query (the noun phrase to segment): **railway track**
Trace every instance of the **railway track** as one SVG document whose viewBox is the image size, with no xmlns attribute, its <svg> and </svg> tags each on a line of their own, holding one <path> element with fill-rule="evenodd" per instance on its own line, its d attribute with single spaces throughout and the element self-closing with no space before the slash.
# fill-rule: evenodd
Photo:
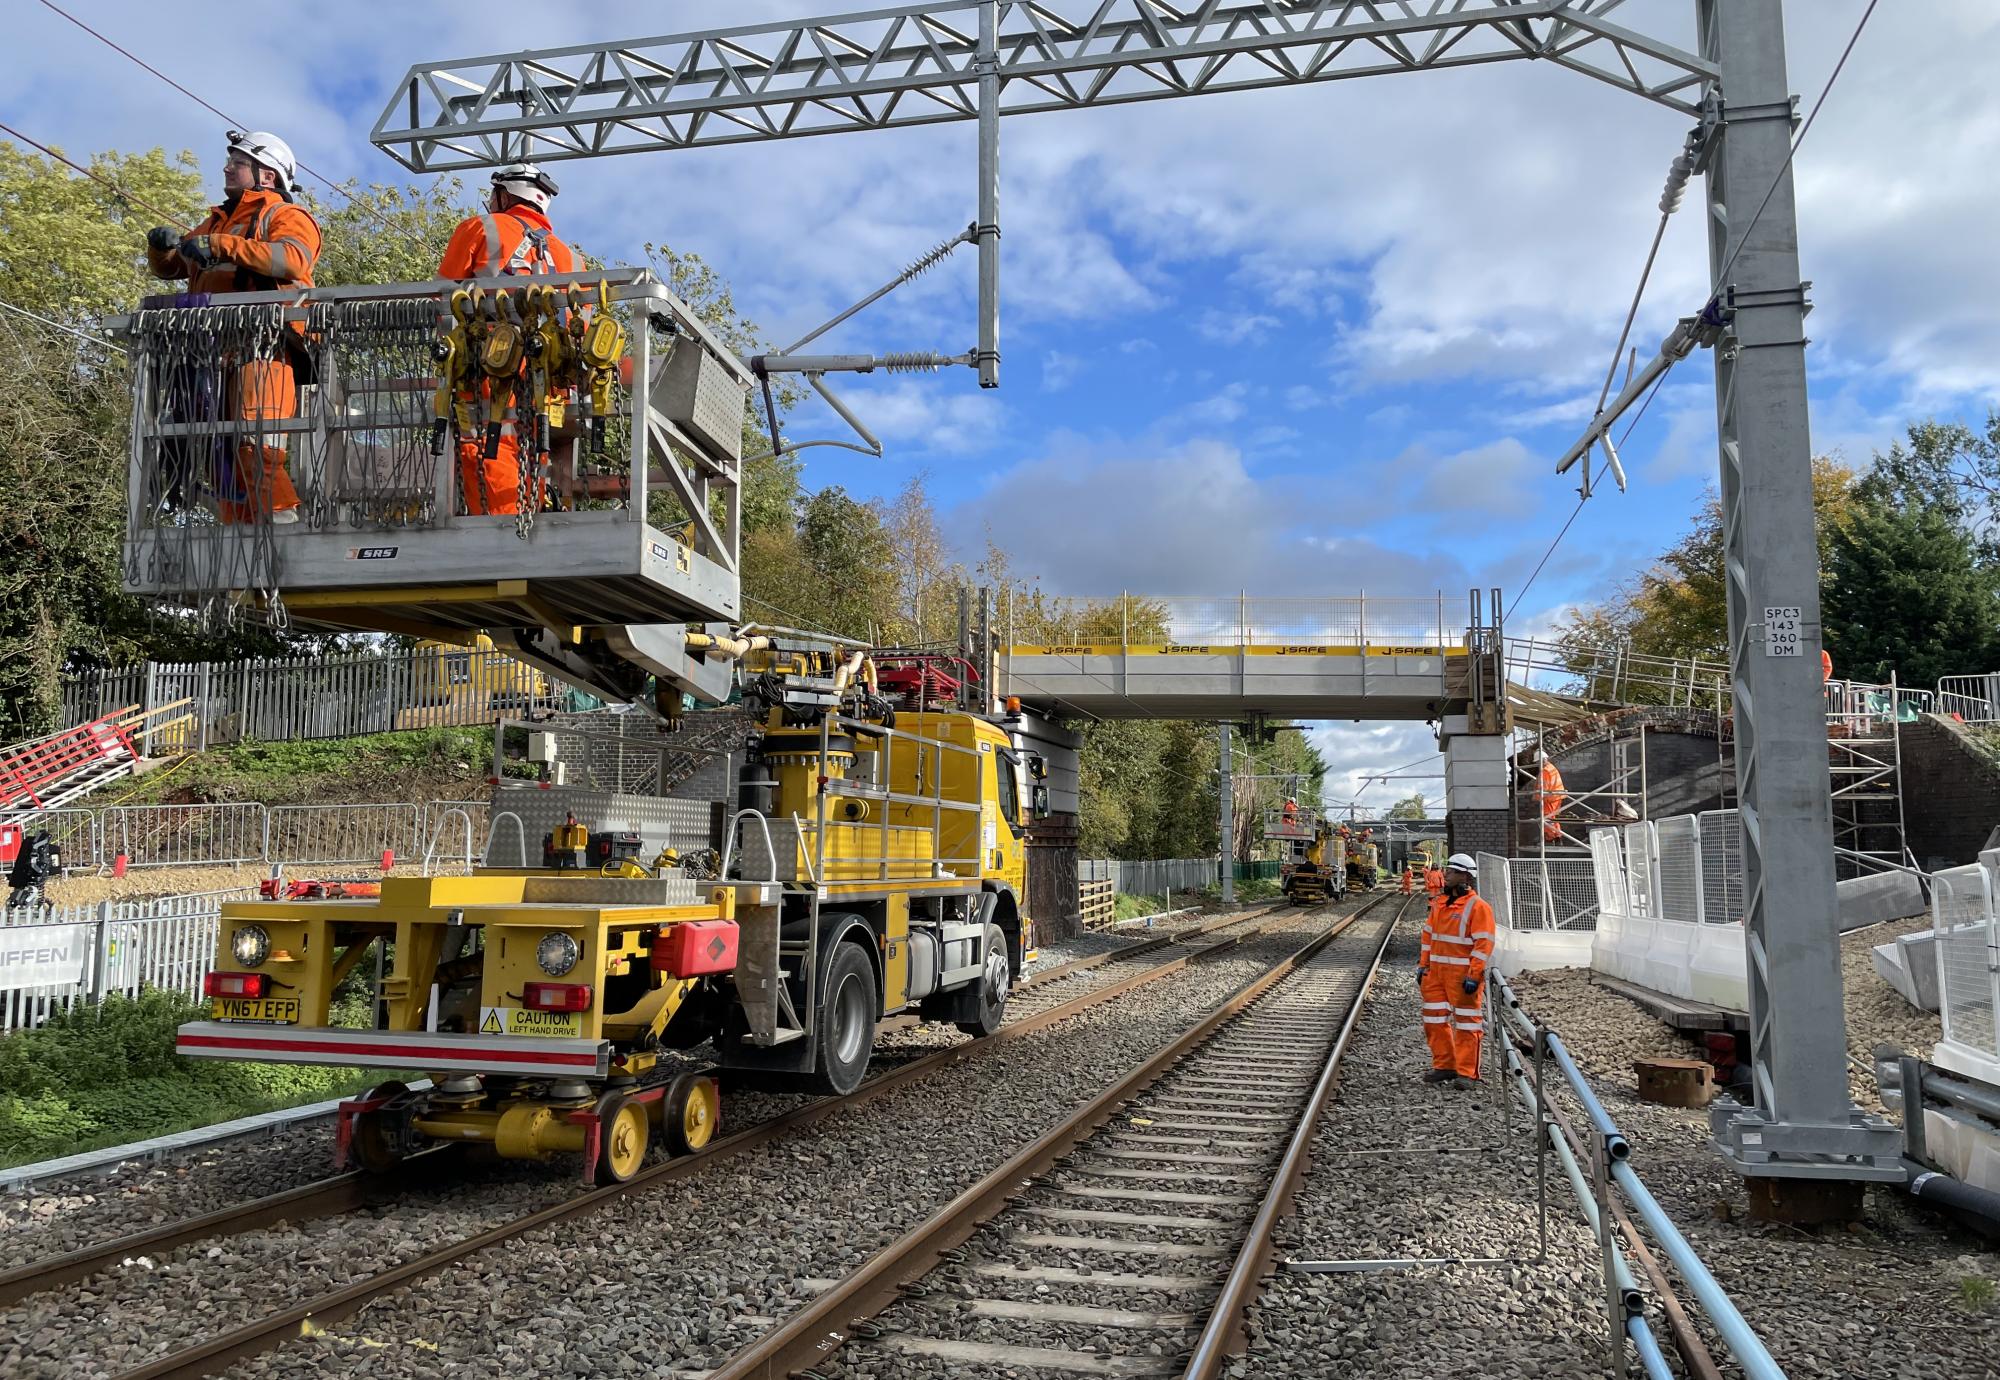
<svg viewBox="0 0 2000 1380">
<path fill-rule="evenodd" d="M 129 1371 L 128 1377 L 213 1374 L 234 1361 L 266 1350 L 305 1329 L 329 1327 L 381 1295 L 523 1233 L 596 1210 L 619 1195 L 697 1174 L 715 1162 L 756 1148 L 841 1110 L 880 1096 L 915 1079 L 1108 1002 L 1197 962 L 1227 953 L 1278 923 L 1296 923 L 1305 913 L 1290 907 L 1274 906 L 1167 936 L 1140 946 L 1049 970 L 1021 989 L 1022 1006 L 999 1035 L 943 1048 L 877 1074 L 846 1099 L 816 1099 L 713 1144 L 700 1154 L 651 1166 L 629 1184 L 586 1192 L 465 1238 L 334 1293 L 311 1299 Z M 185 1245 L 356 1210 L 383 1200 L 383 1193 L 358 1175 L 345 1175 L 0 1274 L 0 1305 L 77 1282 L 143 1254 L 157 1258 Z M 1085 976 L 1092 986 L 1075 993 L 1076 977 Z"/>
<path fill-rule="evenodd" d="M 84 1280 L 133 1258 L 159 1258 L 185 1246 L 349 1212 L 391 1201 L 405 1184 L 380 1182 L 360 1173 L 345 1173 L 259 1198 L 0 1271 L 0 1307 Z M 1024 1034 L 1200 960 L 1220 955 L 1296 911 L 1284 906 L 1271 906 L 1223 918 L 1042 971 L 1020 986 L 1010 1004 L 1008 1033 L 1022 1022 Z M 873 1084 L 894 1078 L 881 1092 L 963 1055 L 979 1042 L 963 1042 L 906 1058 L 889 1049 L 855 1098 L 865 1098 Z M 425 1180 L 434 1176 L 433 1153 L 415 1158 L 407 1169 Z M 916 1026 L 916 1022 L 884 1022 L 884 1031 Z M 1212 936 L 1207 944 L 1189 948 L 1191 942 Z"/>
<path fill-rule="evenodd" d="M 1030 1372 L 1116 1376 L 1218 1376 L 1271 1255 L 1273 1229 L 1302 1173 L 1317 1117 L 1334 1087 L 1347 1041 L 1408 897 L 1372 926 L 1367 916 L 1396 897 L 1382 896 L 1264 976 L 1179 1039 L 711 1375 L 708 1380 L 770 1380 L 799 1373 L 828 1378 L 852 1370 L 871 1376 L 917 1377 Z"/>
</svg>

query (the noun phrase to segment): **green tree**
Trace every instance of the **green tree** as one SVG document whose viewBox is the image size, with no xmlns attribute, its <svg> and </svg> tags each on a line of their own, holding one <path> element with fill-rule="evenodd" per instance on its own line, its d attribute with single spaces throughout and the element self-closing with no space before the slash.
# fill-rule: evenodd
<svg viewBox="0 0 2000 1380">
<path fill-rule="evenodd" d="M 458 178 L 440 178 L 426 187 L 376 184 L 365 188 L 351 181 L 325 199 L 309 194 L 301 198 L 322 229 L 322 246 L 314 277 L 319 286 L 342 286 L 424 281 L 434 277 L 451 234 L 464 218 L 476 213 Z"/>
<path fill-rule="evenodd" d="M 1573 609 L 1556 634 L 1569 665 L 1587 678 L 1616 650 L 1663 661 L 1728 661 L 1727 590 L 1723 567 L 1724 542 L 1721 499 L 1712 492 L 1705 497 L 1691 529 L 1636 578 L 1619 588 L 1609 599 Z M 1854 473 L 1830 457 L 1814 459 L 1812 481 L 1824 592 L 1832 540 L 1853 507 Z M 1621 699 L 1639 703 L 1663 699 L 1672 692 L 1667 685 L 1627 676 L 1616 687 Z"/>
<path fill-rule="evenodd" d="M 1392 820 L 1422 820 L 1428 818 L 1428 807 L 1424 794 L 1420 791 L 1392 804 L 1386 814 L 1386 818 Z"/>
<path fill-rule="evenodd" d="M 1982 432 L 1960 423 L 1941 423 L 1930 419 L 1907 428 L 1907 445 L 1899 441 L 1874 458 L 1874 472 L 1891 490 L 1927 494 L 1934 503 L 1955 508 L 1959 516 L 1970 519 L 1982 514 L 1987 521 L 2000 517 L 2000 409 L 1989 412 Z"/>
<path fill-rule="evenodd" d="M 1893 673 L 1904 686 L 1933 688 L 1940 676 L 1989 670 L 2000 651 L 2000 578 L 1962 521 L 1956 502 L 1897 487 L 1882 474 L 1871 475 L 1832 545 L 1825 602 L 1825 641 L 1839 676 L 1872 683 L 1886 683 Z"/>
</svg>

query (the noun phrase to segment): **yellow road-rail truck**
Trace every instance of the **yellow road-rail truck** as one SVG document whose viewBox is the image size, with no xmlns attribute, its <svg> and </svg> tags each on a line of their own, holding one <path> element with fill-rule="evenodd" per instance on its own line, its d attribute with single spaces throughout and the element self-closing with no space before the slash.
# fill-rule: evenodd
<svg viewBox="0 0 2000 1380">
<path fill-rule="evenodd" d="M 735 806 L 562 791 L 496 791 L 494 841 L 506 837 L 502 811 L 563 821 L 520 848 L 544 866 L 481 866 L 468 876 L 383 878 L 379 899 L 226 904 L 208 985 L 212 1018 L 181 1027 L 177 1049 L 189 1056 L 423 1070 L 428 1090 L 389 1082 L 341 1107 L 336 1158 L 379 1171 L 435 1143 L 485 1143 L 507 1158 L 581 1153 L 590 1182 L 629 1179 L 657 1135 L 676 1153 L 701 1147 L 719 1127 L 721 1081 L 848 1093 L 863 1079 L 879 1020 L 903 1012 L 982 1035 L 998 1029 L 1024 954 L 1025 787 L 1040 765 L 1013 747 L 1004 725 L 971 712 L 896 713 L 876 692 L 866 654 L 823 642 L 716 636 L 713 654 L 731 656 L 763 729 L 738 771 Z M 329 1024 L 333 992 L 381 945 L 386 955 L 374 1029 Z M 714 850 L 648 851 L 625 816 L 668 807 L 703 823 Z M 673 1053 L 711 1046 L 712 1063 Z"/>
</svg>

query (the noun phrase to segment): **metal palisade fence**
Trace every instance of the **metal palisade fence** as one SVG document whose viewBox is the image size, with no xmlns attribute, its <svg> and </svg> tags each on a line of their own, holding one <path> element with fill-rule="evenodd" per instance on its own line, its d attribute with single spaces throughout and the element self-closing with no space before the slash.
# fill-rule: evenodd
<svg viewBox="0 0 2000 1380">
<path fill-rule="evenodd" d="M 78 725 L 126 707 L 187 702 L 192 712 L 174 726 L 147 733 L 139 746 L 143 755 L 154 756 L 246 740 L 279 741 L 343 737 L 422 728 L 479 725 L 503 717 L 564 708 L 574 696 L 525 664 L 496 651 L 424 645 L 411 650 L 358 652 L 334 656 L 181 664 L 153 663 L 62 678 L 64 725 Z"/>
<path fill-rule="evenodd" d="M 135 901 L 107 901 L 79 906 L 9 910 L 0 919 L 0 1034 L 40 1026 L 53 1012 L 100 1003 L 113 993 L 135 996 L 147 986 L 199 997 L 216 948 L 223 902 L 254 899 L 256 891 L 246 888 Z"/>
<path fill-rule="evenodd" d="M 1160 896 L 1170 891 L 1180 892 L 1201 890 L 1216 885 L 1220 878 L 1219 863 L 1212 858 L 1157 860 L 1085 859 L 1078 862 L 1078 881 L 1110 880 L 1119 894 Z"/>
</svg>

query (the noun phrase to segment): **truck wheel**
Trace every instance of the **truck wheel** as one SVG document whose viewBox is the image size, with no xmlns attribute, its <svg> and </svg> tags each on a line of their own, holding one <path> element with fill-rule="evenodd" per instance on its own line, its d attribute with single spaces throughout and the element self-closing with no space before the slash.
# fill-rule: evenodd
<svg viewBox="0 0 2000 1380">
<path fill-rule="evenodd" d="M 828 962 L 821 990 L 817 1027 L 817 1079 L 823 1090 L 840 1096 L 851 1092 L 861 1083 L 871 1056 L 877 1015 L 880 1009 L 873 968 L 867 955 L 855 944 L 838 943 Z"/>
<path fill-rule="evenodd" d="M 985 934 L 985 960 L 975 991 L 966 993 L 968 1008 L 977 1012 L 973 1019 L 958 1021 L 958 1028 L 966 1034 L 981 1037 L 996 1033 L 1004 1023 L 1005 1006 L 1009 989 L 1010 973 L 1006 938 L 998 926 L 988 924 Z"/>
</svg>

